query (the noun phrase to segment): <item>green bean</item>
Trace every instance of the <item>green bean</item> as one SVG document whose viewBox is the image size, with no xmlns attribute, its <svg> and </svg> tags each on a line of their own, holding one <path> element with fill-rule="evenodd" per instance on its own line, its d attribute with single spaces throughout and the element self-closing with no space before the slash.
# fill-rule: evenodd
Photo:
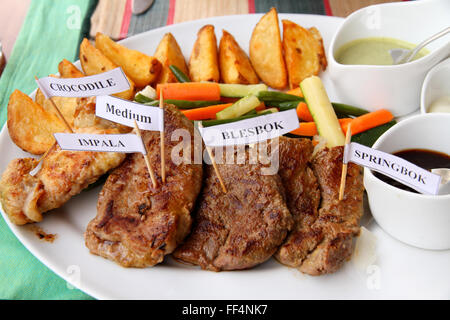
<svg viewBox="0 0 450 320">
<path fill-rule="evenodd" d="M 373 147 L 372 146 L 375 142 L 383 133 L 396 124 L 396 120 L 393 120 L 389 122 L 384 124 L 370 129 L 352 136 L 351 141 L 359 143 L 369 147 Z"/>
<path fill-rule="evenodd" d="M 260 91 L 257 95 L 258 99 L 265 102 L 272 102 L 279 101 L 277 102 L 295 101 L 299 102 L 300 101 L 304 101 L 304 98 L 294 95 L 288 94 L 283 92 L 275 91 Z"/>
<path fill-rule="evenodd" d="M 172 72 L 176 78 L 180 83 L 189 82 L 191 82 L 191 79 L 185 74 L 177 67 L 174 65 L 170 65 L 169 67 Z"/>
<path fill-rule="evenodd" d="M 270 102 L 265 102 L 265 105 L 279 108 L 280 111 L 285 111 L 287 110 L 296 108 L 300 101 L 287 101 L 283 102 L 275 101 L 268 101 Z"/>
<path fill-rule="evenodd" d="M 345 104 L 332 102 L 332 105 L 336 113 L 345 114 L 349 116 L 360 116 L 364 114 L 368 113 L 368 111 L 360 108 Z"/>
<path fill-rule="evenodd" d="M 139 93 L 135 96 L 134 101 L 136 102 L 144 104 L 144 103 L 148 103 L 154 101 L 153 99 L 149 98 L 146 96 L 142 94 Z"/>
<path fill-rule="evenodd" d="M 334 103 L 333 101 L 332 105 L 338 118 L 346 118 L 350 116 L 359 116 L 368 113 L 366 110 L 348 105 L 339 103 Z M 268 101 L 264 103 L 268 106 L 278 107 L 280 111 L 285 111 L 291 109 L 293 109 L 297 107 L 300 101 L 282 101 L 284 102 L 276 101 Z"/>
</svg>

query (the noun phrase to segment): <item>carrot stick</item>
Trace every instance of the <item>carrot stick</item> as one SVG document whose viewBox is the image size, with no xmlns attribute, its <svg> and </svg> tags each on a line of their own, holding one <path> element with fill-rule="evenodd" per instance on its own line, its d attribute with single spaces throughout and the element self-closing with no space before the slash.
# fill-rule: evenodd
<svg viewBox="0 0 450 320">
<path fill-rule="evenodd" d="M 290 132 L 291 134 L 303 136 L 311 136 L 318 135 L 317 127 L 316 126 L 315 122 L 300 122 L 300 127 Z M 344 130 L 344 125 L 347 127 L 350 122 L 355 119 L 349 118 L 342 118 L 344 119 L 339 119 L 339 122 L 341 126 L 341 129 Z M 352 123 L 352 127 L 353 129 L 353 125 Z"/>
<path fill-rule="evenodd" d="M 184 83 L 173 83 L 157 84 L 157 97 L 159 98 L 161 89 L 163 91 L 164 99 L 187 100 L 193 101 L 204 100 L 220 100 L 220 88 L 217 83 L 207 82 L 188 82 Z"/>
<path fill-rule="evenodd" d="M 381 109 L 376 111 L 368 113 L 358 117 L 351 120 L 351 126 L 352 134 L 354 135 L 359 133 L 370 129 L 389 122 L 395 117 L 386 109 Z M 347 129 L 348 123 L 343 127 L 344 132 Z"/>
<path fill-rule="evenodd" d="M 303 94 L 300 87 L 297 87 L 297 88 L 287 91 L 286 93 L 293 95 L 300 96 L 298 97 L 303 97 Z"/>
<path fill-rule="evenodd" d="M 301 122 L 299 128 L 296 129 L 290 132 L 292 134 L 303 136 L 313 136 L 318 134 L 317 129 L 315 122 Z"/>
<path fill-rule="evenodd" d="M 306 103 L 304 102 L 300 102 L 297 107 L 296 109 L 299 119 L 310 122 L 315 121 L 310 113 L 310 112 Z"/>
<path fill-rule="evenodd" d="M 198 120 L 215 119 L 216 117 L 216 113 L 232 105 L 232 103 L 228 103 L 224 104 L 214 105 L 211 106 L 199 108 L 185 110 L 181 110 L 186 117 L 190 120 Z"/>
<path fill-rule="evenodd" d="M 351 118 L 341 118 L 343 119 L 338 119 L 341 126 L 342 131 L 346 134 L 348 127 L 349 123 L 353 123 L 351 122 L 355 119 Z M 353 128 L 352 126 L 352 130 L 353 131 Z M 354 133 L 352 132 L 352 134 Z"/>
</svg>

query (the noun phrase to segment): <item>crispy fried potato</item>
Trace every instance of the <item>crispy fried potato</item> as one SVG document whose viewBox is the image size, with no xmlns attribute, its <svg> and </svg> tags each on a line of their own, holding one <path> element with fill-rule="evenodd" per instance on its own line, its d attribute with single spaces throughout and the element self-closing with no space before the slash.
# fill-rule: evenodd
<svg viewBox="0 0 450 320">
<path fill-rule="evenodd" d="M 84 74 L 76 67 L 69 61 L 65 59 L 64 59 L 59 63 L 58 68 L 58 70 L 62 78 L 77 78 L 84 77 Z"/>
<path fill-rule="evenodd" d="M 39 87 L 36 92 L 34 101 L 41 106 L 43 106 L 46 99 L 44 95 L 40 89 Z"/>
<path fill-rule="evenodd" d="M 154 55 L 162 64 L 162 70 L 158 79 L 156 83 L 167 83 L 178 82 L 176 78 L 173 74 L 169 67 L 170 65 L 174 65 L 178 67 L 183 73 L 188 74 L 188 69 L 186 64 L 185 59 L 177 42 L 171 33 L 164 34 L 164 36 L 158 46 Z"/>
<path fill-rule="evenodd" d="M 110 60 L 104 55 L 96 48 L 85 38 L 82 42 L 80 46 L 80 60 L 81 64 L 84 74 L 88 76 L 97 74 L 105 72 L 113 69 L 118 67 L 115 63 Z M 114 96 L 124 99 L 129 100 L 134 98 L 134 94 L 135 86 L 134 82 L 128 77 L 127 77 L 131 87 L 127 90 L 119 93 L 114 94 Z"/>
<path fill-rule="evenodd" d="M 213 25 L 204 25 L 199 31 L 197 35 L 197 39 L 194 45 L 189 62 L 189 71 L 190 79 L 195 82 L 208 81 L 219 82 L 219 67 L 218 63 L 217 40 L 215 34 Z"/>
<path fill-rule="evenodd" d="M 74 115 L 77 104 L 77 98 L 73 97 L 59 97 L 55 96 L 51 98 L 60 111 L 63 116 L 72 128 L 74 120 Z M 58 68 L 62 78 L 71 78 L 84 77 L 84 74 L 79 70 L 71 63 L 65 59 L 59 64 Z M 52 113 L 59 117 L 59 116 L 53 105 L 50 100 L 46 99 L 39 87 L 36 92 L 35 101 L 37 103 L 43 107 L 45 111 Z M 52 77 L 58 77 L 55 75 L 49 75 Z"/>
<path fill-rule="evenodd" d="M 282 89 L 287 86 L 287 73 L 282 50 L 282 46 L 277 12 L 275 8 L 272 8 L 269 12 L 264 15 L 257 24 L 254 29 L 251 37 L 249 50 L 251 63 L 257 74 L 265 84 L 273 88 Z"/>
<path fill-rule="evenodd" d="M 53 132 L 65 132 L 65 125 L 57 116 L 52 113 L 45 111 L 43 107 L 33 101 L 29 96 L 18 90 L 16 90 L 11 94 L 7 108 L 7 124 L 9 133 L 12 140 L 17 146 L 24 150 L 33 154 L 41 154 L 47 151 L 53 145 L 54 141 Z"/>
<path fill-rule="evenodd" d="M 162 67 L 160 62 L 155 58 L 138 51 L 130 49 L 113 41 L 107 36 L 101 33 L 97 33 L 95 41 L 95 46 L 110 60 L 114 63 L 123 68 L 124 72 L 131 78 L 137 87 L 143 87 L 155 81 L 159 75 Z"/>
<path fill-rule="evenodd" d="M 226 83 L 239 84 L 255 84 L 259 83 L 259 79 L 254 70 L 247 55 L 240 47 L 231 34 L 224 30 L 220 43 L 219 50 L 219 56 L 220 70 L 222 81 Z"/>
<path fill-rule="evenodd" d="M 46 99 L 44 95 L 40 89 L 41 88 L 37 88 L 37 89 L 34 100 L 37 103 L 42 106 L 44 106 L 44 102 Z M 48 75 L 51 77 L 55 77 L 57 78 L 59 76 L 52 74 Z"/>
<path fill-rule="evenodd" d="M 52 97 L 53 102 L 54 102 L 65 119 L 71 127 L 73 127 L 75 112 L 77 105 L 77 97 L 60 97 L 54 96 L 56 97 Z M 58 114 L 54 107 L 49 99 L 45 99 L 42 106 L 46 112 L 52 113 L 58 117 Z"/>
<path fill-rule="evenodd" d="M 288 20 L 283 20 L 283 46 L 285 55 L 285 59 L 288 72 L 289 84 L 291 89 L 298 87 L 302 80 L 313 75 L 318 75 L 321 68 L 325 70 L 327 63 L 322 39 L 318 30 L 314 28 L 308 30 Z"/>
<path fill-rule="evenodd" d="M 321 47 L 318 50 L 319 60 L 322 67 L 322 70 L 325 70 L 327 66 L 327 60 L 323 43 L 323 40 L 321 35 L 319 31 L 314 27 L 312 27 L 308 29 L 310 33 L 312 33 L 318 42 L 319 47 Z"/>
</svg>

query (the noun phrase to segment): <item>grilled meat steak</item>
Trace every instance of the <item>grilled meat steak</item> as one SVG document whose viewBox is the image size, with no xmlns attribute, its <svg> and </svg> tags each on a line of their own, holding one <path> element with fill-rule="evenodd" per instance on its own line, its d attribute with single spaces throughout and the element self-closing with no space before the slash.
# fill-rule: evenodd
<svg viewBox="0 0 450 320">
<path fill-rule="evenodd" d="M 310 139 L 298 139 L 294 138 L 280 137 L 279 143 L 280 157 L 280 166 L 279 173 L 286 191 L 287 200 L 287 204 L 294 220 L 294 226 L 283 244 L 275 254 L 275 258 L 281 263 L 291 267 L 299 267 L 308 254 L 314 249 L 322 238 L 322 233 L 310 228 L 317 218 L 318 214 L 318 208 L 320 201 L 320 192 L 317 180 L 312 170 L 309 166 L 313 150 L 313 146 Z"/>
<path fill-rule="evenodd" d="M 143 267 L 152 266 L 163 261 L 164 256 L 172 252 L 185 237 L 189 233 L 192 219 L 190 214 L 201 187 L 202 179 L 202 164 L 193 164 L 193 155 L 185 155 L 191 162 L 184 162 L 177 165 L 170 160 L 173 148 L 181 142 L 171 140 L 172 133 L 177 129 L 187 129 L 193 138 L 193 124 L 179 111 L 175 107 L 167 105 L 164 111 L 164 121 L 166 182 L 162 183 L 161 179 L 160 156 L 160 132 L 142 131 L 144 143 L 147 149 L 150 162 L 155 172 L 158 182 L 157 189 L 153 186 L 142 154 L 129 154 L 122 165 L 113 171 L 107 180 L 99 196 L 97 207 L 97 215 L 88 225 L 85 235 L 86 245 L 92 253 L 114 261 L 125 267 Z M 191 139 L 191 150 L 193 150 L 193 139 Z"/>
<path fill-rule="evenodd" d="M 341 201 L 338 200 L 341 175 L 342 169 L 343 147 L 335 147 L 330 149 L 326 148 L 318 152 L 312 161 L 312 167 L 318 181 L 322 197 L 318 217 L 311 228 L 317 232 L 321 232 L 323 239 L 301 264 L 298 270 L 311 275 L 317 275 L 334 272 L 339 269 L 344 262 L 349 259 L 353 250 L 352 239 L 359 234 L 360 226 L 360 219 L 363 213 L 363 194 L 364 190 L 361 171 L 359 166 L 349 163 L 347 174 L 344 197 Z"/>
<path fill-rule="evenodd" d="M 352 249 L 352 240 L 359 232 L 359 222 L 363 212 L 363 187 L 360 169 L 357 165 L 349 163 L 344 198 L 341 202 L 338 198 L 342 166 L 343 147 L 328 148 L 322 149 L 311 159 L 313 149 L 310 140 L 293 139 L 282 137 L 280 141 L 280 173 L 288 199 L 288 206 L 295 222 L 292 230 L 275 256 L 278 261 L 288 266 L 297 268 L 302 272 L 312 275 L 317 275 L 333 272 L 340 268 L 344 261 L 351 257 Z"/>
<path fill-rule="evenodd" d="M 215 271 L 244 269 L 252 267 L 265 261 L 270 258 L 284 239 L 292 225 L 291 215 L 285 204 L 284 192 L 279 175 L 261 175 L 262 165 L 249 164 L 248 155 L 244 164 L 218 164 L 217 166 L 227 188 L 227 193 L 223 193 L 218 179 L 212 166 L 207 167 L 204 185 L 197 209 L 193 231 L 184 244 L 174 252 L 174 256 L 177 260 L 201 266 L 201 268 Z"/>
</svg>

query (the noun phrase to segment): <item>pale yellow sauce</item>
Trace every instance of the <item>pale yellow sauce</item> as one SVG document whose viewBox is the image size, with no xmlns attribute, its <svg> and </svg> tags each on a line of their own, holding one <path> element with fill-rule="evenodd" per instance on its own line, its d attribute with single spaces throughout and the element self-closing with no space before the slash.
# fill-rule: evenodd
<svg viewBox="0 0 450 320">
<path fill-rule="evenodd" d="M 345 44 L 338 49 L 335 55 L 336 61 L 342 64 L 361 65 L 393 65 L 393 60 L 388 50 L 395 49 L 405 49 L 412 50 L 416 45 L 408 42 L 392 38 L 384 37 L 371 37 L 369 38 L 364 38 L 351 41 Z M 423 49 L 414 57 L 413 61 L 419 59 L 429 53 L 428 49 Z"/>
<path fill-rule="evenodd" d="M 433 102 L 430 106 L 428 112 L 435 113 L 450 113 L 450 96 L 443 96 L 433 101 Z"/>
</svg>

